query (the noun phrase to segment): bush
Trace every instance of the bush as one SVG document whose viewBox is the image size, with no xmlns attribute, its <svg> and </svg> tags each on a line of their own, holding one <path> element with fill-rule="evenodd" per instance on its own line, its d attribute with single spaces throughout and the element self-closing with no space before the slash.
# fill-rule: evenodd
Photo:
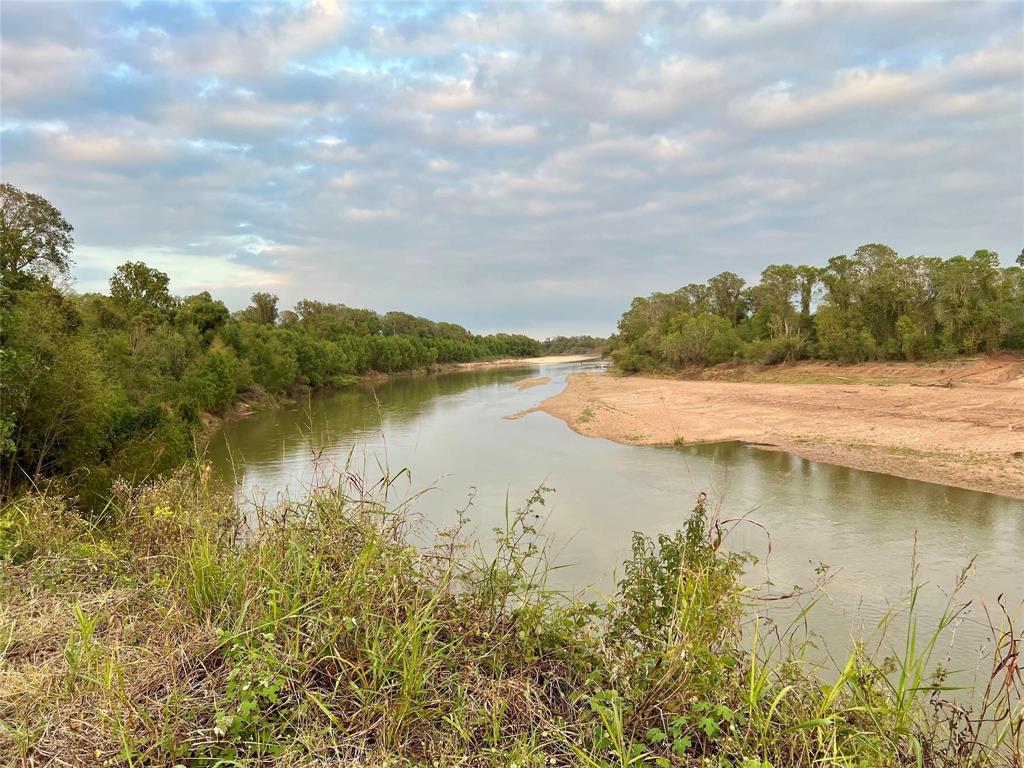
<svg viewBox="0 0 1024 768">
<path fill-rule="evenodd" d="M 790 336 L 759 340 L 748 343 L 742 352 L 749 361 L 767 365 L 795 362 L 803 357 L 807 348 L 806 342 L 800 336 Z"/>
<path fill-rule="evenodd" d="M 621 370 L 628 373 L 632 373 L 653 368 L 655 367 L 655 361 L 648 356 L 638 353 L 631 347 L 623 347 L 612 351 L 612 358 L 616 366 Z"/>
<path fill-rule="evenodd" d="M 658 346 L 658 351 L 662 359 L 673 365 L 707 365 L 727 361 L 741 348 L 741 342 L 737 333 L 726 319 L 707 313 L 702 313 L 696 316 L 681 314 L 674 317 L 669 324 L 670 332 L 663 338 Z"/>
</svg>

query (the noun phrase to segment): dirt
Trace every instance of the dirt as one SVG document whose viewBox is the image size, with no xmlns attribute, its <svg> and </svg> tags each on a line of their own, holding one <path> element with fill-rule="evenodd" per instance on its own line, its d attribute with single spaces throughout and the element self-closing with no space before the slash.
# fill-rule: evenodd
<svg viewBox="0 0 1024 768">
<path fill-rule="evenodd" d="M 709 369 L 695 379 L 572 374 L 563 392 L 541 403 L 540 409 L 562 419 L 578 433 L 629 444 L 667 444 L 740 440 L 790 452 L 813 460 L 1024 499 L 1024 359 L 1008 356 L 942 364 L 870 364 L 850 366 L 812 364 L 770 369 Z"/>
<path fill-rule="evenodd" d="M 523 390 L 549 383 L 552 377 L 546 376 L 543 377 L 536 377 L 523 379 L 517 382 L 516 386 L 518 390 Z"/>
</svg>

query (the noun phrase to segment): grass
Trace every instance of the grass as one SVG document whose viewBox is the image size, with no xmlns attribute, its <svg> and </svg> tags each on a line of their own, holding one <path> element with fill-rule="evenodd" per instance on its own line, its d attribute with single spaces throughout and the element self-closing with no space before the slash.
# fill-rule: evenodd
<svg viewBox="0 0 1024 768">
<path fill-rule="evenodd" d="M 547 588 L 550 569 L 538 528 L 546 489 L 540 489 L 519 509 L 506 509 L 504 522 L 486 545 L 467 540 L 460 525 L 437 534 L 432 547 L 412 546 L 413 517 L 408 507 L 382 504 L 383 492 L 353 491 L 359 482 L 316 488 L 304 499 L 259 511 L 254 520 L 191 473 L 141 487 L 119 486 L 101 516 L 90 519 L 54 492 L 23 497 L 2 510 L 0 526 L 0 757 L 11 766 L 523 766 L 785 768 L 792 766 L 1004 766 L 1021 764 L 1020 635 L 1001 614 L 990 684 L 971 708 L 945 700 L 942 672 L 929 669 L 939 631 L 919 631 L 910 610 L 908 642 L 898 658 L 876 660 L 857 647 L 827 682 L 804 671 L 799 652 L 785 654 L 751 612 L 749 594 L 739 581 L 746 559 L 721 547 L 722 531 L 701 500 L 677 533 L 652 540 L 637 533 L 616 594 L 600 604 L 576 600 Z"/>
</svg>

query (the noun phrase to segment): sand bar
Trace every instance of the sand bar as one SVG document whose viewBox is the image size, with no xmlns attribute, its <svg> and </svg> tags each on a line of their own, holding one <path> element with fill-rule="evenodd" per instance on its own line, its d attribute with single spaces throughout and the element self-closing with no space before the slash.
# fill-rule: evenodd
<svg viewBox="0 0 1024 768">
<path fill-rule="evenodd" d="M 523 379 L 517 382 L 516 386 L 518 390 L 523 390 L 538 386 L 541 386 L 550 382 L 552 377 L 545 376 L 543 377 L 536 377 Z"/>
<path fill-rule="evenodd" d="M 571 374 L 563 392 L 542 402 L 540 409 L 563 420 L 578 433 L 623 443 L 643 445 L 737 440 L 764 444 L 814 460 L 1024 499 L 1024 361 L 1003 360 L 952 368 L 901 366 L 880 372 L 865 366 L 803 368 L 789 374 L 796 382 L 664 379 L 633 376 Z M 884 380 L 884 385 L 861 382 Z"/>
</svg>

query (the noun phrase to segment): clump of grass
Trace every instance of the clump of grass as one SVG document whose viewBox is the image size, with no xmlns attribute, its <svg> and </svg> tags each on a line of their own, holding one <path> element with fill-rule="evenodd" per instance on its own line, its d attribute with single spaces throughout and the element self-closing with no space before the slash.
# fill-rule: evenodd
<svg viewBox="0 0 1024 768">
<path fill-rule="evenodd" d="M 742 639 L 747 603 L 740 578 L 745 559 L 721 548 L 721 530 L 700 499 L 679 532 L 653 539 L 637 533 L 617 594 L 604 603 L 577 601 L 547 588 L 548 565 L 537 527 L 546 489 L 538 489 L 519 510 L 510 509 L 487 547 L 467 540 L 460 525 L 436 535 L 434 546 L 413 546 L 408 506 L 389 507 L 353 478 L 248 518 L 224 495 L 186 472 L 139 489 L 120 485 L 99 519 L 82 516 L 60 496 L 30 495 L 7 506 L 0 517 L 0 755 L 11 765 L 204 766 L 424 765 L 509 766 L 776 766 L 1004 765 L 1021 757 L 1020 636 L 1010 627 L 1000 636 L 990 689 L 974 711 L 938 700 L 940 687 L 923 680 L 918 646 L 909 647 L 896 678 L 857 649 L 831 685 L 805 673 L 794 657 L 779 657 L 755 631 L 752 644 Z"/>
</svg>

